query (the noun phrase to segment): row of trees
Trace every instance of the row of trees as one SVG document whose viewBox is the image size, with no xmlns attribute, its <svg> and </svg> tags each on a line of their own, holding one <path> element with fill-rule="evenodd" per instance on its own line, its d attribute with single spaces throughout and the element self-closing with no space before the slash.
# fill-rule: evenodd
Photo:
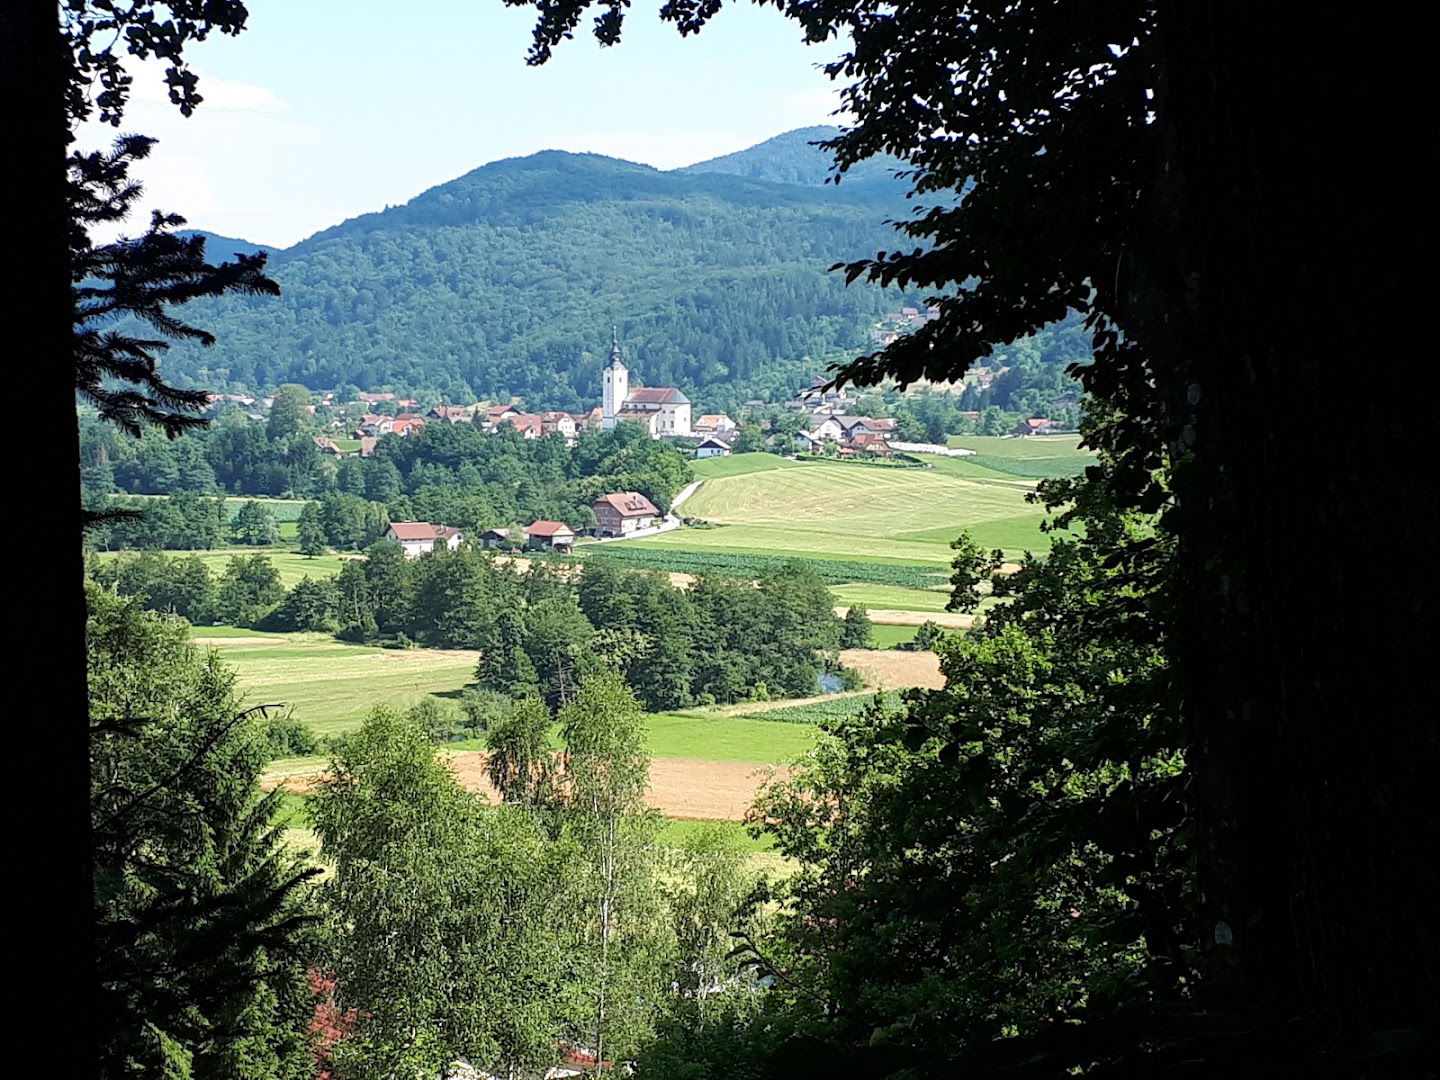
<svg viewBox="0 0 1440 1080">
<path fill-rule="evenodd" d="M 598 561 L 587 562 L 577 578 L 572 564 L 534 561 L 524 570 L 481 550 L 442 551 L 409 560 L 394 543 L 380 542 L 368 549 L 366 558 L 347 561 L 337 578 L 304 578 L 286 591 L 273 564 L 262 554 L 233 556 L 217 577 L 199 556 L 166 557 L 154 551 L 93 560 L 90 574 L 104 587 L 139 600 L 149 609 L 178 614 L 196 623 L 220 622 L 267 629 L 335 632 L 354 641 L 398 636 L 432 647 L 477 649 L 482 653 L 476 675 L 479 687 L 518 697 L 536 694 L 557 707 L 587 673 L 601 666 L 621 671 L 648 709 L 662 710 L 695 704 L 814 694 L 819 672 L 835 665 L 835 650 L 869 643 L 869 619 L 858 609 L 843 622 L 835 617 L 833 594 L 811 570 L 792 563 L 753 582 L 707 576 L 686 589 L 674 587 L 663 574 L 617 568 Z"/>
<path fill-rule="evenodd" d="M 392 520 L 431 520 L 476 530 L 545 518 L 582 526 L 594 521 L 590 506 L 597 495 L 616 490 L 639 490 L 663 510 L 691 477 L 687 458 L 667 443 L 649 438 L 637 425 L 621 425 L 613 431 L 585 432 L 573 449 L 558 435 L 528 441 L 507 427 L 489 435 L 473 424 L 430 424 L 414 436 L 383 436 L 371 457 L 334 458 L 317 448 L 308 429 L 271 437 L 259 422 L 234 412 L 190 439 L 172 442 L 156 437 L 122 441 L 107 424 L 89 423 L 81 428 L 86 497 L 97 507 L 129 505 L 117 493 L 199 496 L 217 494 L 306 497 L 326 503 L 337 497 L 379 504 Z M 355 547 L 353 537 L 341 528 L 332 544 Z M 116 532 L 117 545 L 131 535 Z"/>
</svg>

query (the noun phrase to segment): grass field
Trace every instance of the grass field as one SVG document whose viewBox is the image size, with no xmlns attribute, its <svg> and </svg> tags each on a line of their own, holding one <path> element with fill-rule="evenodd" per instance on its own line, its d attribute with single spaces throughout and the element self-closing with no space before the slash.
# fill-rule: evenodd
<svg viewBox="0 0 1440 1080">
<path fill-rule="evenodd" d="M 805 467 L 800 462 L 767 453 L 744 453 L 696 460 L 691 463 L 695 479 L 710 479 L 792 468 Z"/>
<path fill-rule="evenodd" d="M 948 544 L 966 529 L 985 547 L 998 547 L 1013 555 L 1048 546 L 1039 526 L 1044 511 L 1025 502 L 1026 484 L 980 481 L 948 468 L 905 470 L 866 469 L 830 463 L 790 463 L 764 469 L 747 454 L 732 458 L 709 459 L 721 463 L 684 506 L 685 513 L 715 523 L 716 529 L 683 529 L 632 543 L 654 549 L 703 550 L 946 564 L 952 556 Z"/>
<path fill-rule="evenodd" d="M 260 546 L 195 552 L 216 576 L 223 574 L 230 558 L 236 555 L 263 554 L 275 567 L 285 588 L 291 588 L 304 577 L 308 576 L 314 579 L 337 576 L 345 562 L 344 558 L 336 554 L 328 554 L 311 557 L 303 555 L 298 552 L 269 549 Z M 177 552 L 166 552 L 170 555 L 184 554 Z"/>
<path fill-rule="evenodd" d="M 1009 438 L 990 436 L 954 436 L 949 441 L 950 447 L 976 450 L 976 455 L 970 458 L 946 460 L 958 461 L 999 474 L 1025 478 L 1038 479 L 1076 475 L 1095 460 L 1093 452 L 1079 448 L 1079 435 L 1058 435 Z"/>
<path fill-rule="evenodd" d="M 877 624 L 872 626 L 872 639 L 876 648 L 887 649 L 913 641 L 917 631 L 917 627 L 909 626 L 898 626 Z"/>
<path fill-rule="evenodd" d="M 291 707 L 294 716 L 320 735 L 334 735 L 357 727 L 373 706 L 382 703 L 404 708 L 429 694 L 455 695 L 472 679 L 477 657 L 471 652 L 443 650 L 392 650 L 347 644 L 322 634 L 261 634 L 202 627 L 195 630 L 196 640 L 217 649 L 222 659 L 237 669 L 239 687 L 245 692 L 247 704 L 278 703 Z"/>
<path fill-rule="evenodd" d="M 862 605 L 870 609 L 892 609 L 938 613 L 943 612 L 950 597 L 950 589 L 936 590 L 914 589 L 865 583 L 832 586 L 830 590 L 839 605 Z"/>
</svg>

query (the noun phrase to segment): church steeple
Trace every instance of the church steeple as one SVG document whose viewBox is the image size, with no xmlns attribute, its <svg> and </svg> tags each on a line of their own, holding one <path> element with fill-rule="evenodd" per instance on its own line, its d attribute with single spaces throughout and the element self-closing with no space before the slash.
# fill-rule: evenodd
<svg viewBox="0 0 1440 1080">
<path fill-rule="evenodd" d="M 622 410 L 629 395 L 628 370 L 623 362 L 621 348 L 618 341 L 618 327 L 612 327 L 612 348 L 609 362 L 602 372 L 602 406 L 603 426 L 608 429 L 614 427 L 618 413 Z"/>
<path fill-rule="evenodd" d="M 618 340 L 618 327 L 612 325 L 612 348 L 610 354 L 610 366 L 623 366 L 622 353 Z"/>
</svg>

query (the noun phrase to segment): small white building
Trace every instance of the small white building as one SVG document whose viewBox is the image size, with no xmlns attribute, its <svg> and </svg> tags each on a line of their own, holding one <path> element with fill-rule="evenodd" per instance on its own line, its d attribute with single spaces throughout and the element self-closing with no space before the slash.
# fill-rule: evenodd
<svg viewBox="0 0 1440 1080">
<path fill-rule="evenodd" d="M 696 450 L 695 455 L 697 459 L 701 459 L 719 456 L 727 456 L 732 452 L 730 444 L 718 436 L 712 435 L 700 443 Z"/>
<path fill-rule="evenodd" d="M 464 539 L 463 532 L 457 528 L 421 522 L 393 522 L 386 533 L 386 539 L 400 544 L 406 557 L 412 558 L 436 550 L 456 551 Z"/>
</svg>

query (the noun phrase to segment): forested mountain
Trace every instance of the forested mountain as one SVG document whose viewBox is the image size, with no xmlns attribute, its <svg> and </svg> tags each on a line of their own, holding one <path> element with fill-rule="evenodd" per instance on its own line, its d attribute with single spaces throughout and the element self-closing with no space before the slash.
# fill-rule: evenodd
<svg viewBox="0 0 1440 1080">
<path fill-rule="evenodd" d="M 342 386 L 438 393 L 455 402 L 518 395 L 537 408 L 577 409 L 595 404 L 613 325 L 617 326 L 636 380 L 648 385 L 678 385 L 705 407 L 731 409 L 750 396 L 781 400 L 830 362 L 870 348 L 869 332 L 879 316 L 925 298 L 858 283 L 847 287 L 830 266 L 903 243 L 886 222 L 909 213 L 901 185 L 888 175 L 895 162 L 866 163 L 838 185 L 823 184 L 829 156 L 811 144 L 834 130 L 806 127 L 741 152 L 671 173 L 596 155 L 552 151 L 491 163 L 396 206 L 344 222 L 270 256 L 269 271 L 282 287 L 282 296 L 197 301 L 186 314 L 219 337 L 218 346 L 177 345 L 165 358 L 166 375 L 185 385 L 255 391 L 294 381 L 316 389 Z M 217 236 L 210 241 L 211 260 L 262 246 Z"/>
<path fill-rule="evenodd" d="M 637 377 L 650 385 L 673 384 L 690 390 L 752 382 L 781 363 L 780 386 L 793 387 L 820 359 L 865 346 L 872 320 L 899 304 L 900 295 L 863 285 L 847 287 L 827 267 L 895 242 L 884 220 L 904 209 L 892 190 L 865 185 L 818 188 L 768 183 L 719 174 L 678 174 L 593 155 L 551 151 L 489 164 L 400 206 L 350 220 L 272 256 L 269 270 L 282 286 L 282 296 L 195 304 L 189 314 L 221 339 L 213 350 L 179 346 L 165 358 L 168 376 L 219 391 L 238 383 L 252 389 L 294 380 L 315 388 L 347 384 L 437 389 L 456 400 L 518 393 L 537 405 L 573 409 L 598 400 L 600 367 L 616 324 Z"/>
<path fill-rule="evenodd" d="M 819 125 L 786 132 L 744 150 L 687 166 L 675 171 L 690 174 L 713 173 L 729 174 L 762 181 L 813 186 L 824 185 L 832 175 L 831 155 L 814 144 L 820 141 L 834 138 L 841 129 L 828 125 Z M 894 178 L 895 170 L 906 167 L 901 160 L 886 156 L 859 163 L 844 174 L 843 185 L 857 186 L 861 184 L 887 188 L 899 197 L 909 186 Z"/>
<path fill-rule="evenodd" d="M 238 254 L 253 254 L 262 252 L 275 255 L 280 249 L 239 238 L 224 236 L 203 230 L 184 230 L 182 235 L 201 236 L 206 240 L 206 257 L 212 264 L 231 260 Z"/>
</svg>

